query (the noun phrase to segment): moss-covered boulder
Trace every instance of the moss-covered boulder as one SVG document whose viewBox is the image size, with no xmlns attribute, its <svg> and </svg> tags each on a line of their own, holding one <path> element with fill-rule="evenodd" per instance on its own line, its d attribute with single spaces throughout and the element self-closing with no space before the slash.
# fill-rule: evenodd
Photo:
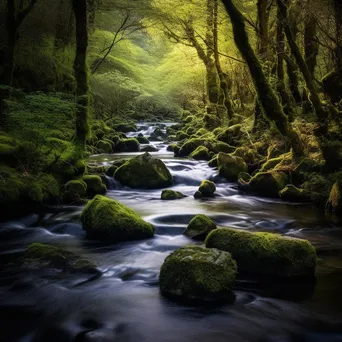
<svg viewBox="0 0 342 342">
<path fill-rule="evenodd" d="M 207 147 L 203 146 L 199 146 L 196 150 L 191 153 L 189 157 L 194 159 L 197 160 L 204 160 L 208 161 L 212 158 L 213 154 L 213 153 L 209 151 Z"/>
<path fill-rule="evenodd" d="M 177 132 L 176 136 L 176 140 L 178 141 L 182 141 L 189 138 L 190 137 L 187 133 L 183 131 L 178 131 L 180 132 Z"/>
<path fill-rule="evenodd" d="M 215 156 L 208 162 L 209 167 L 213 168 L 218 167 L 218 162 L 217 155 L 213 155 Z"/>
<path fill-rule="evenodd" d="M 161 268 L 159 279 L 160 289 L 163 295 L 179 297 L 185 299 L 206 301 L 227 300 L 233 300 L 234 296 L 232 290 L 236 277 L 237 269 L 236 264 L 229 253 L 213 249 L 208 249 L 198 246 L 186 246 L 175 251 L 166 258 Z"/>
<path fill-rule="evenodd" d="M 218 129 L 215 133 L 217 140 L 227 143 L 227 144 L 235 146 L 240 145 L 242 139 L 246 137 L 246 133 L 243 129 L 243 127 L 241 124 L 237 124 L 227 128 L 219 129 Z"/>
<path fill-rule="evenodd" d="M 44 267 L 48 267 L 62 270 L 63 272 L 80 273 L 91 273 L 100 274 L 100 271 L 96 268 L 96 264 L 89 260 L 81 256 L 61 248 L 49 244 L 33 243 L 27 249 L 24 253 L 22 261 L 25 266 Z"/>
<path fill-rule="evenodd" d="M 113 148 L 112 144 L 108 141 L 104 140 L 100 140 L 97 144 L 96 146 L 100 153 L 109 153 L 113 152 Z"/>
<path fill-rule="evenodd" d="M 200 146 L 204 146 L 208 148 L 211 146 L 211 142 L 204 140 L 206 139 L 199 138 L 195 138 L 197 139 L 190 139 L 185 142 L 181 147 L 179 153 L 180 157 L 184 157 L 188 156 Z"/>
<path fill-rule="evenodd" d="M 132 132 L 136 132 L 137 130 L 137 128 L 135 124 L 131 123 L 120 123 L 118 124 L 112 126 L 112 127 L 115 131 L 125 133 Z"/>
<path fill-rule="evenodd" d="M 163 190 L 161 195 L 161 199 L 164 200 L 174 200 L 181 199 L 185 197 L 187 197 L 181 193 L 177 191 L 166 189 L 168 190 Z"/>
<path fill-rule="evenodd" d="M 134 138 L 129 138 L 125 139 L 121 139 L 117 144 L 116 149 L 117 152 L 139 152 L 140 150 L 140 145 L 138 140 Z"/>
<path fill-rule="evenodd" d="M 216 186 L 214 182 L 207 180 L 203 180 L 205 181 L 202 181 L 198 190 L 203 196 L 213 196 L 216 190 Z"/>
<path fill-rule="evenodd" d="M 291 184 L 289 184 L 283 189 L 279 192 L 280 197 L 284 200 L 286 201 L 297 202 L 310 202 L 313 200 L 314 194 L 307 190 L 298 188 Z"/>
<path fill-rule="evenodd" d="M 213 230 L 208 236 L 205 243 L 208 248 L 216 248 L 225 251 L 230 252 L 237 263 L 239 272 L 243 272 L 251 274 L 281 277 L 312 277 L 315 275 L 316 257 L 316 253 L 314 248 L 309 241 L 300 239 L 280 236 L 276 234 L 259 232 L 255 233 L 227 228 Z"/>
<path fill-rule="evenodd" d="M 141 152 L 157 152 L 159 151 L 158 148 L 157 148 L 153 146 L 149 145 L 150 146 L 146 146 L 141 149 Z"/>
<path fill-rule="evenodd" d="M 87 195 L 93 196 L 98 194 L 102 194 L 106 193 L 107 189 L 105 185 L 104 185 L 100 176 L 96 175 L 86 175 L 82 177 L 82 181 L 87 184 Z"/>
<path fill-rule="evenodd" d="M 171 144 L 167 147 L 167 151 L 172 152 L 176 151 L 174 150 L 179 146 L 176 144 Z"/>
<path fill-rule="evenodd" d="M 327 203 L 327 207 L 330 211 L 334 212 L 340 216 L 342 216 L 342 183 L 338 181 L 333 185 L 333 186 L 330 193 L 329 199 Z"/>
<path fill-rule="evenodd" d="M 109 168 L 105 172 L 107 176 L 113 177 L 116 170 L 121 166 L 127 162 L 127 159 L 117 159 L 119 160 L 115 160 Z"/>
<path fill-rule="evenodd" d="M 229 144 L 222 142 L 218 141 L 218 142 L 212 144 L 212 151 L 217 154 L 217 153 L 221 152 L 228 153 L 232 153 L 237 149 L 234 147 L 229 145 Z"/>
<path fill-rule="evenodd" d="M 146 137 L 142 136 L 139 136 L 136 138 L 140 144 L 150 144 L 150 142 Z"/>
<path fill-rule="evenodd" d="M 161 188 L 166 187 L 173 185 L 173 179 L 171 174 L 164 163 L 160 159 L 154 158 L 147 152 L 143 154 L 133 158 L 129 160 L 115 171 L 114 177 L 124 185 L 128 186 L 132 188 L 153 189 Z"/>
<path fill-rule="evenodd" d="M 143 239 L 152 237 L 155 231 L 154 227 L 149 223 L 145 222 L 142 218 L 131 209 L 119 202 L 119 201 L 98 195 L 92 200 L 88 202 L 81 215 L 81 219 L 83 227 L 89 238 L 107 241 L 122 241 Z"/>
<path fill-rule="evenodd" d="M 252 191 L 259 195 L 267 197 L 271 197 L 275 198 L 279 197 L 279 192 L 285 188 L 285 186 L 291 183 L 291 179 L 287 173 L 279 171 L 271 171 L 269 172 L 259 172 L 254 176 L 250 179 L 249 184 L 251 191 Z"/>
<path fill-rule="evenodd" d="M 248 167 L 244 160 L 240 157 L 236 156 L 231 156 L 233 155 L 221 152 L 220 152 L 217 157 L 218 163 L 219 175 L 230 181 L 235 181 L 237 180 L 240 173 L 244 172 L 248 172 Z"/>
<path fill-rule="evenodd" d="M 217 228 L 216 224 L 212 221 L 210 217 L 207 216 L 202 214 L 198 214 L 190 221 L 184 233 L 187 236 L 194 239 L 199 240 L 204 240 L 209 233 Z"/>
<path fill-rule="evenodd" d="M 63 194 L 62 196 L 63 202 L 70 203 L 80 203 L 87 193 L 87 184 L 82 180 L 70 180 L 72 181 L 67 182 L 64 188 Z"/>
</svg>

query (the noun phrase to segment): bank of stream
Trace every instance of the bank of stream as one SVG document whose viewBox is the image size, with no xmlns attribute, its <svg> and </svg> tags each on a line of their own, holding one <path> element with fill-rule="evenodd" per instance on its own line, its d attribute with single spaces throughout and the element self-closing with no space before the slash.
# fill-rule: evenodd
<svg viewBox="0 0 342 342">
<path fill-rule="evenodd" d="M 173 201 L 160 201 L 161 190 L 136 190 L 124 187 L 113 179 L 108 179 L 109 189 L 106 196 L 116 199 L 133 209 L 157 228 L 155 237 L 148 240 L 115 244 L 107 244 L 87 240 L 78 218 L 83 207 L 64 206 L 47 208 L 44 212 L 31 214 L 18 220 L 2 223 L 0 230 L 1 257 L 5 263 L 13 256 L 22 252 L 32 241 L 56 244 L 69 250 L 83 255 L 96 262 L 103 274 L 98 278 L 72 274 L 59 277 L 47 270 L 25 270 L 16 266 L 7 266 L 0 271 L 0 341 L 64 341 L 149 341 L 170 342 L 195 341 L 206 342 L 241 341 L 270 342 L 305 341 L 342 341 L 342 223 L 327 217 L 312 205 L 291 203 L 254 197 L 241 192 L 234 183 L 229 183 L 218 176 L 217 170 L 209 167 L 206 162 L 177 158 L 167 151 L 167 143 L 151 142 L 159 151 L 150 153 L 164 161 L 174 177 L 174 189 L 189 197 Z M 256 231 L 273 232 L 307 239 L 312 242 L 318 253 L 317 281 L 313 287 L 302 284 L 276 284 L 260 285 L 256 280 L 239 278 L 235 288 L 237 297 L 234 304 L 209 306 L 189 306 L 171 301 L 159 294 L 158 277 L 160 267 L 167 255 L 177 248 L 195 242 L 181 235 L 191 218 L 200 213 L 208 215 L 221 227 L 230 227 Z M 217 188 L 216 196 L 209 199 L 194 200 L 193 195 L 204 178 L 215 181 Z M 89 164 L 108 165 L 116 158 L 128 158 L 139 153 L 95 155 L 89 158 Z M 127 134 L 132 137 L 142 132 L 146 137 L 153 132 L 155 124 L 141 123 L 137 132 Z"/>
</svg>

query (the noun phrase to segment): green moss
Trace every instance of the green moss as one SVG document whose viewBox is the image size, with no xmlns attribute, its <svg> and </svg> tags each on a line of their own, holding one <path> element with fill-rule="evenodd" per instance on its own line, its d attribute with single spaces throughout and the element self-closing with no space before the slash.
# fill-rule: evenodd
<svg viewBox="0 0 342 342">
<path fill-rule="evenodd" d="M 60 194 L 60 187 L 57 181 L 52 175 L 48 174 L 40 174 L 27 183 L 27 194 L 29 199 L 35 202 L 43 202 L 48 200 L 57 199 Z"/>
<path fill-rule="evenodd" d="M 282 162 L 283 158 L 284 157 L 276 157 L 278 158 L 273 158 L 268 160 L 268 161 L 263 164 L 260 171 L 262 172 L 266 172 L 273 169 L 279 164 Z"/>
<path fill-rule="evenodd" d="M 154 234 L 154 227 L 150 224 L 146 222 L 131 209 L 120 203 L 119 201 L 111 199 L 98 195 L 86 205 L 81 215 L 81 220 L 83 225 L 83 229 L 87 232 L 88 237 L 101 240 L 120 241 L 143 239 L 152 237 Z"/>
<path fill-rule="evenodd" d="M 205 196 L 213 196 L 216 190 L 216 186 L 214 182 L 207 180 L 203 180 L 205 181 L 202 181 L 199 188 L 199 192 Z"/>
<path fill-rule="evenodd" d="M 143 137 L 138 137 L 136 138 L 140 144 L 150 144 L 150 142 L 147 138 L 142 136 Z"/>
<path fill-rule="evenodd" d="M 200 240 L 204 240 L 209 233 L 213 230 L 217 228 L 216 224 L 207 216 L 202 214 L 199 214 L 194 217 L 189 223 L 184 233 L 187 236 L 194 239 Z"/>
<path fill-rule="evenodd" d="M 186 133 L 189 137 L 190 136 L 196 133 L 196 129 L 195 127 L 191 127 L 191 126 L 186 129 Z"/>
<path fill-rule="evenodd" d="M 105 140 L 100 140 L 97 144 L 96 146 L 100 153 L 109 153 L 113 152 L 113 148 L 111 143 Z"/>
<path fill-rule="evenodd" d="M 240 145 L 242 140 L 246 137 L 246 133 L 242 130 L 242 125 L 240 124 L 236 124 L 238 125 L 230 126 L 230 127 L 215 131 L 217 140 L 227 143 L 227 144 L 235 146 Z"/>
<path fill-rule="evenodd" d="M 23 262 L 26 265 L 38 265 L 42 267 L 51 267 L 61 269 L 66 272 L 73 272 L 100 273 L 96 268 L 96 264 L 78 255 L 58 247 L 46 244 L 36 243 L 32 243 L 24 253 Z"/>
<path fill-rule="evenodd" d="M 139 152 L 140 150 L 140 145 L 137 139 L 133 138 L 129 138 L 127 139 L 121 139 L 118 143 L 116 147 L 116 151 L 119 152 Z"/>
<path fill-rule="evenodd" d="M 168 190 L 163 190 L 161 195 L 161 199 L 164 200 L 174 200 L 181 199 L 185 197 L 187 197 L 181 193 L 177 191 L 166 189 Z"/>
<path fill-rule="evenodd" d="M 175 150 L 178 146 L 177 144 L 171 144 L 167 147 L 167 151 L 174 152 Z"/>
<path fill-rule="evenodd" d="M 196 148 L 196 150 L 191 153 L 189 157 L 193 159 L 200 160 L 204 160 L 208 161 L 212 158 L 213 154 L 213 153 L 208 150 L 209 149 L 204 146 L 200 146 Z"/>
<path fill-rule="evenodd" d="M 189 136 L 186 132 L 180 131 L 178 132 L 177 132 L 176 136 L 176 140 L 178 141 L 182 141 L 189 138 Z"/>
<path fill-rule="evenodd" d="M 212 130 L 216 128 L 221 126 L 221 120 L 215 115 L 206 114 L 203 119 L 205 127 L 206 128 L 210 130 Z"/>
<path fill-rule="evenodd" d="M 249 183 L 251 190 L 259 195 L 267 197 L 279 197 L 279 192 L 287 185 L 291 183 L 290 177 L 286 173 L 279 171 L 271 171 L 269 172 L 259 172 L 254 176 L 251 179 Z"/>
<path fill-rule="evenodd" d="M 234 297 L 232 293 L 232 288 L 234 284 L 237 272 L 236 268 L 236 264 L 229 253 L 213 249 L 207 249 L 197 246 L 186 246 L 175 251 L 166 258 L 161 268 L 159 279 L 160 290 L 163 294 L 182 297 L 188 299 L 193 299 L 206 301 L 215 300 L 232 300 Z"/>
<path fill-rule="evenodd" d="M 224 152 L 225 153 L 231 153 L 235 151 L 236 150 L 235 147 L 233 147 L 223 142 L 217 141 L 219 142 L 213 143 L 211 148 L 214 153 Z"/>
<path fill-rule="evenodd" d="M 86 175 L 82 177 L 82 181 L 87 184 L 87 194 L 91 196 L 97 195 L 98 194 L 102 194 L 106 193 L 107 189 L 105 185 L 104 185 L 100 176 L 94 175 Z"/>
<path fill-rule="evenodd" d="M 119 123 L 121 124 L 116 124 L 111 127 L 115 130 L 115 131 L 125 133 L 132 132 L 136 132 L 137 130 L 137 128 L 135 124 L 131 123 Z"/>
<path fill-rule="evenodd" d="M 141 188 L 150 189 L 166 187 L 173 185 L 173 179 L 170 172 L 165 165 L 160 159 L 154 158 L 147 152 L 134 158 L 127 161 L 127 162 L 117 169 L 114 175 L 114 178 L 120 181 L 124 185 L 126 185 L 132 188 Z"/>
<path fill-rule="evenodd" d="M 200 137 L 208 133 L 208 131 L 204 128 L 200 128 L 195 134 L 195 136 Z"/>
<path fill-rule="evenodd" d="M 242 158 L 247 164 L 252 165 L 257 163 L 261 158 L 261 157 L 255 150 L 250 148 L 247 146 L 243 146 L 236 148 L 234 152 L 231 155 L 233 156 Z"/>
<path fill-rule="evenodd" d="M 105 172 L 107 176 L 113 177 L 116 170 L 121 166 L 127 162 L 127 160 L 125 159 L 117 159 L 119 160 L 115 160 L 111 166 Z"/>
<path fill-rule="evenodd" d="M 218 159 L 216 154 L 208 163 L 209 167 L 216 168 L 214 167 L 218 167 Z"/>
<path fill-rule="evenodd" d="M 180 156 L 184 157 L 188 156 L 193 152 L 200 146 L 202 146 L 207 147 L 210 151 L 212 144 L 212 142 L 205 139 L 200 138 L 202 139 L 195 138 L 197 139 L 191 139 L 186 141 L 181 147 L 179 153 Z"/>
<path fill-rule="evenodd" d="M 329 199 L 327 203 L 327 207 L 330 211 L 334 212 L 340 216 L 342 215 L 342 183 L 338 181 L 333 185 L 333 186 L 330 192 L 330 194 Z"/>
<path fill-rule="evenodd" d="M 225 178 L 230 181 L 235 181 L 239 178 L 238 177 L 241 172 L 248 172 L 248 167 L 244 160 L 240 157 L 230 155 L 232 154 L 228 154 L 221 152 L 218 155 L 218 161 L 219 175 Z"/>
<path fill-rule="evenodd" d="M 310 277 L 315 275 L 316 257 L 315 250 L 310 241 L 280 236 L 276 234 L 257 232 L 259 233 L 252 233 L 244 231 L 225 228 L 212 231 L 208 236 L 205 243 L 208 248 L 217 248 L 231 253 L 238 265 L 239 272 L 245 272 L 255 274 L 285 277 L 298 277 L 296 276 Z"/>
<path fill-rule="evenodd" d="M 298 202 L 312 202 L 315 198 L 314 193 L 309 192 L 309 191 L 304 189 L 300 189 L 290 184 L 291 185 L 287 185 L 284 189 L 279 192 L 280 197 L 285 200 L 287 201 Z"/>
<path fill-rule="evenodd" d="M 72 180 L 67 183 L 66 183 L 62 198 L 64 202 L 69 203 L 80 203 L 83 197 L 85 197 L 87 192 L 87 185 L 84 181 L 80 180 Z"/>
</svg>

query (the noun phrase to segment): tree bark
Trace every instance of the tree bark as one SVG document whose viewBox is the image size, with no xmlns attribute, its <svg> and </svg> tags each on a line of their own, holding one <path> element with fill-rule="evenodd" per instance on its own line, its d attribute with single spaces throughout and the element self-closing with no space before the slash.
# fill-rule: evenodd
<svg viewBox="0 0 342 342">
<path fill-rule="evenodd" d="M 213 16 L 214 18 L 213 23 L 214 51 L 214 55 L 215 63 L 219 80 L 220 92 L 219 100 L 218 102 L 225 107 L 229 120 L 234 116 L 234 111 L 230 95 L 231 88 L 230 87 L 230 82 L 228 74 L 224 73 L 221 65 L 219 53 L 218 42 L 218 0 L 207 0 L 210 1 L 214 1 Z"/>
<path fill-rule="evenodd" d="M 296 155 L 303 155 L 303 147 L 298 135 L 292 128 L 289 123 L 287 117 L 284 113 L 282 108 L 276 96 L 266 78 L 261 65 L 251 46 L 246 32 L 245 21 L 243 15 L 235 6 L 231 0 L 223 0 L 223 2 L 232 22 L 235 43 L 244 59 L 248 65 L 255 86 L 258 94 L 259 100 L 264 110 L 265 115 L 272 121 L 273 121 L 282 135 L 288 138 Z"/>
<path fill-rule="evenodd" d="M 86 58 L 88 43 L 87 20 L 87 0 L 73 0 L 73 9 L 75 17 L 76 29 L 76 51 L 74 63 L 74 69 L 76 81 L 76 140 L 79 145 L 84 146 L 89 129 L 88 122 L 88 111 L 89 99 L 88 94 L 89 90 L 88 79 L 88 70 Z"/>
</svg>

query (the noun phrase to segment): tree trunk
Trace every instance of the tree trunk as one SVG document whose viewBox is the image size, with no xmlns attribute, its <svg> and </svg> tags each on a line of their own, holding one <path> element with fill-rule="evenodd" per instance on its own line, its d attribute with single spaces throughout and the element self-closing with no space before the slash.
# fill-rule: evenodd
<svg viewBox="0 0 342 342">
<path fill-rule="evenodd" d="M 305 23 L 304 36 L 304 43 L 305 61 L 312 76 L 314 76 L 317 63 L 317 58 L 319 51 L 319 45 L 317 41 L 317 23 L 315 18 L 313 14 L 309 12 L 309 16 Z M 303 100 L 308 104 L 310 104 L 308 96 L 309 95 L 305 90 L 303 93 Z M 311 109 L 306 105 L 305 109 Z"/>
<path fill-rule="evenodd" d="M 2 71 L 0 77 L 0 83 L 8 86 L 12 86 L 14 67 L 15 50 L 16 42 L 17 30 L 15 14 L 15 0 L 7 0 L 7 4 L 6 23 L 5 23 L 7 34 L 7 43 L 3 51 L 2 63 Z"/>
<path fill-rule="evenodd" d="M 289 80 L 289 88 L 292 96 L 296 104 L 300 104 L 302 101 L 302 96 L 299 89 L 299 88 L 298 67 L 292 57 L 293 56 L 285 56 L 284 55 L 287 68 L 287 72 Z"/>
<path fill-rule="evenodd" d="M 91 31 L 93 31 L 95 27 L 96 8 L 95 1 L 96 0 L 88 0 L 89 15 L 88 18 L 88 26 Z"/>
<path fill-rule="evenodd" d="M 277 24 L 276 40 L 277 62 L 277 66 L 276 68 L 278 81 L 277 86 L 277 90 L 281 98 L 282 103 L 285 112 L 288 116 L 290 121 L 293 121 L 293 115 L 294 115 L 290 97 L 286 89 L 285 80 L 284 64 L 285 48 L 285 39 L 282 20 L 281 16 L 278 8 L 277 20 L 278 26 Z"/>
<path fill-rule="evenodd" d="M 273 121 L 281 134 L 289 139 L 295 154 L 298 155 L 303 155 L 303 147 L 298 135 L 289 124 L 288 120 L 276 96 L 266 78 L 261 65 L 250 44 L 246 31 L 244 18 L 240 11 L 235 6 L 232 0 L 223 0 L 223 2 L 232 22 L 234 37 L 235 42 L 241 54 L 248 65 L 255 86 L 258 94 L 259 100 L 264 110 L 265 115 L 272 121 Z"/>
<path fill-rule="evenodd" d="M 219 79 L 220 93 L 219 100 L 219 104 L 224 106 L 227 112 L 228 118 L 231 119 L 234 115 L 234 111 L 232 103 L 230 96 L 230 92 L 231 90 L 229 86 L 230 82 L 228 74 L 223 72 L 220 60 L 218 45 L 218 0 L 208 0 L 210 1 L 214 1 L 213 16 L 214 18 L 213 22 L 214 52 L 214 56 L 217 72 Z"/>
<path fill-rule="evenodd" d="M 74 69 L 76 81 L 76 122 L 76 140 L 79 145 L 84 146 L 89 129 L 88 122 L 88 108 L 89 100 L 88 93 L 89 89 L 88 80 L 88 70 L 86 58 L 88 43 L 87 20 L 87 0 L 73 0 L 73 9 L 75 17 L 76 29 L 76 53 L 74 63 Z"/>
</svg>

